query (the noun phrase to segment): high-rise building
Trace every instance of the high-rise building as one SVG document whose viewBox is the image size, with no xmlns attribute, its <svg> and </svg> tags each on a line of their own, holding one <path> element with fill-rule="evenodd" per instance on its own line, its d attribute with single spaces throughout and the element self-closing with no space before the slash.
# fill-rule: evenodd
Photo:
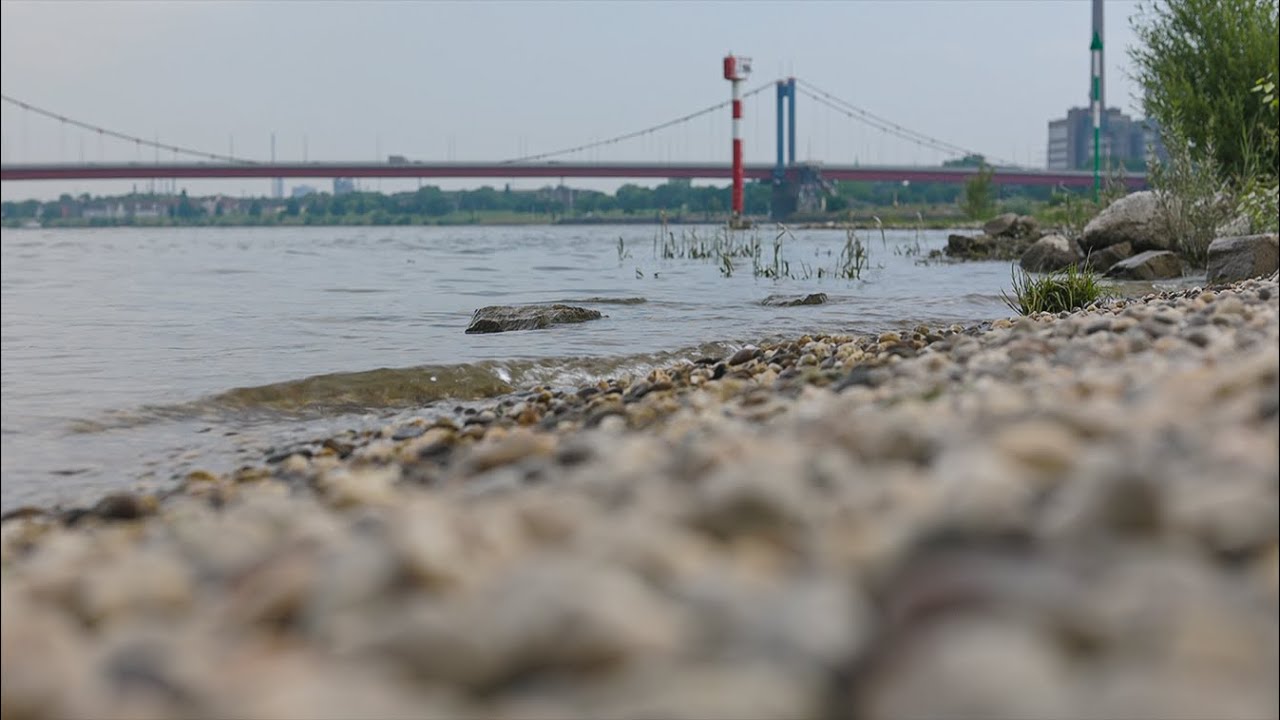
<svg viewBox="0 0 1280 720">
<path fill-rule="evenodd" d="M 1103 168 L 1123 167 L 1135 170 L 1144 168 L 1150 156 L 1164 157 L 1164 150 L 1159 138 L 1159 132 L 1150 121 L 1132 118 L 1117 108 L 1109 108 L 1104 115 L 1099 141 Z M 1069 109 L 1066 117 L 1048 122 L 1047 168 L 1053 170 L 1091 169 L 1093 165 L 1092 121 L 1089 108 L 1078 107 Z"/>
<path fill-rule="evenodd" d="M 1048 126 L 1047 167 L 1052 170 L 1075 169 L 1083 166 L 1083 139 L 1087 137 L 1090 124 L 1090 116 L 1088 108 L 1071 108 L 1065 118 L 1050 121 Z"/>
</svg>

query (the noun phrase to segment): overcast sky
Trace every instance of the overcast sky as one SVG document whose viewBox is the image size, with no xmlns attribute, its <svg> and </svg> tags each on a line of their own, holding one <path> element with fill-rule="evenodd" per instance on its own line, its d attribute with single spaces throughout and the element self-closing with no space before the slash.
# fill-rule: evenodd
<svg viewBox="0 0 1280 720">
<path fill-rule="evenodd" d="M 754 58 L 754 73 L 746 90 L 788 74 L 913 130 L 1019 164 L 1043 166 L 1048 120 L 1087 103 L 1091 7 L 1087 0 L 787 2 L 192 2 L 26 2 L 0 1 L 0 82 L 4 94 L 79 120 L 170 143 L 267 160 L 273 131 L 280 160 L 318 160 L 371 160 L 397 154 L 423 160 L 497 160 L 562 148 L 654 125 L 728 99 L 730 86 L 721 76 L 720 60 L 728 51 Z M 832 163 L 935 164 L 947 156 L 888 136 L 802 97 L 798 104 L 798 157 Z M 155 160 L 155 152 L 65 126 L 3 104 L 3 162 Z M 653 135 L 562 160 L 724 160 L 730 155 L 728 109 Z M 1137 115 L 1128 54 L 1136 3 L 1112 0 L 1106 2 L 1107 104 Z M 747 162 L 772 162 L 774 97 L 772 88 L 747 100 L 744 132 Z M 4 183 L 4 199 L 118 189 L 120 185 Z M 266 194 L 267 181 L 237 181 L 217 191 Z M 213 185 L 185 183 L 198 193 Z"/>
</svg>

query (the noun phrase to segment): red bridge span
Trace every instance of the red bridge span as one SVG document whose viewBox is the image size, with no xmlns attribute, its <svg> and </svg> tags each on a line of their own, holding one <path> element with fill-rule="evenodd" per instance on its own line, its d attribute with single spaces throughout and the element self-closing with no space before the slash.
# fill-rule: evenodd
<svg viewBox="0 0 1280 720">
<path fill-rule="evenodd" d="M 732 179 L 732 165 L 712 163 L 558 163 L 409 162 L 401 163 L 349 162 L 279 163 L 194 163 L 32 164 L 7 164 L 0 166 L 0 181 L 155 179 L 300 178 L 401 178 L 434 179 L 454 178 L 499 179 L 536 178 L 687 179 Z M 824 180 L 843 181 L 941 183 L 960 183 L 976 175 L 977 167 L 882 166 L 799 164 L 786 167 L 782 179 L 793 181 L 816 174 Z M 1093 187 L 1092 172 L 992 167 L 992 182 L 996 184 L 1032 186 Z M 747 179 L 764 180 L 776 178 L 774 165 L 756 164 L 743 167 Z M 1127 188 L 1138 189 L 1146 186 L 1145 173 L 1134 173 L 1122 178 Z"/>
</svg>

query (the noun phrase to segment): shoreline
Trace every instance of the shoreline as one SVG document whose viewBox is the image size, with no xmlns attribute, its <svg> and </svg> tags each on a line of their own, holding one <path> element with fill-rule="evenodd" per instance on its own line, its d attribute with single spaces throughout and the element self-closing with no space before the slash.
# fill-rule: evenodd
<svg viewBox="0 0 1280 720">
<path fill-rule="evenodd" d="M 867 336 L 807 336 L 567 391 L 521 391 L 451 420 L 427 416 L 367 433 L 339 433 L 227 475 L 195 472 L 167 496 L 109 495 L 95 506 L 55 515 L 32 510 L 9 514 L 0 526 L 6 714 L 55 715 L 380 716 L 937 716 L 960 706 L 988 716 L 1265 715 L 1276 713 L 1277 563 L 1277 282 L 1274 276 L 1222 288 L 1179 290 L 1105 303 L 1088 311 Z"/>
<path fill-rule="evenodd" d="M 365 221 L 339 222 L 241 222 L 237 221 L 185 223 L 181 222 L 57 222 L 36 225 L 0 224 L 0 228 L 11 231 L 64 230 L 119 228 L 145 229 L 202 228 L 302 228 L 332 227 L 349 228 L 429 227 L 466 227 L 637 226 L 652 225 L 656 230 L 666 226 L 706 226 L 725 227 L 729 218 L 702 218 L 675 216 L 664 217 L 658 213 L 632 217 L 584 218 L 537 218 L 503 220 L 424 222 L 390 222 L 378 223 Z M 874 213 L 852 220 L 843 217 L 827 219 L 803 218 L 793 225 L 766 217 L 748 217 L 751 229 L 780 225 L 803 230 L 955 230 L 969 231 L 981 228 L 982 223 L 964 218 L 948 217 L 926 218 L 922 221 L 907 218 L 889 219 L 876 224 Z"/>
</svg>

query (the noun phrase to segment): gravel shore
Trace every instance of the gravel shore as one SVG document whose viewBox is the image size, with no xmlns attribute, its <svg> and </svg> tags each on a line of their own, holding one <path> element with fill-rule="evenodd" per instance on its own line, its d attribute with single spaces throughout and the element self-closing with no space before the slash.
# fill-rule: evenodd
<svg viewBox="0 0 1280 720">
<path fill-rule="evenodd" d="M 7 720 L 26 718 L 1261 718 L 1277 717 L 1280 428 L 1280 289 L 1274 276 L 1226 287 L 1117 300 L 1078 313 L 997 321 L 979 328 L 926 328 L 874 337 L 812 336 L 565 392 L 539 388 L 493 404 L 276 450 L 261 465 L 222 476 L 197 471 L 167 496 L 114 495 L 82 510 L 11 512 L 0 526 L 1 712 Z"/>
</svg>

